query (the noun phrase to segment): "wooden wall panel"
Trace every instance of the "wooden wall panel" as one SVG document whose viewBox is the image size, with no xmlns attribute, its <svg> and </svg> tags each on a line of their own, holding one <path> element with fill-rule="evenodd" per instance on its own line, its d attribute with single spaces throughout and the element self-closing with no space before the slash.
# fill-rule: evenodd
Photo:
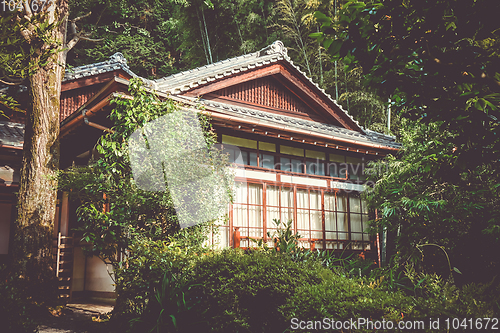
<svg viewBox="0 0 500 333">
<path fill-rule="evenodd" d="M 77 89 L 65 91 L 62 94 L 61 99 L 61 103 L 60 120 L 61 122 L 73 113 L 89 99 L 97 93 L 102 87 L 101 83 L 93 86 L 89 86 L 82 89 Z"/>
<path fill-rule="evenodd" d="M 271 77 L 265 77 L 250 81 L 249 81 L 225 88 L 224 88 L 213 93 L 215 95 L 235 100 L 247 102 L 273 108 L 285 110 L 304 115 L 316 114 L 296 96 L 280 83 Z"/>
</svg>

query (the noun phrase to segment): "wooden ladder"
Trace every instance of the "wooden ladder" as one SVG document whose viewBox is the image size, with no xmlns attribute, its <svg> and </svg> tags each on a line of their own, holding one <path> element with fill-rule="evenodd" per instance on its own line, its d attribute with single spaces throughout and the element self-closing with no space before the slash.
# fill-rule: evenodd
<svg viewBox="0 0 500 333">
<path fill-rule="evenodd" d="M 73 266 L 73 237 L 67 236 L 62 236 L 59 231 L 57 239 L 57 244 L 55 256 L 55 266 L 56 276 L 59 282 L 58 286 L 59 292 L 59 298 L 63 300 L 69 301 L 71 297 L 71 285 Z"/>
</svg>

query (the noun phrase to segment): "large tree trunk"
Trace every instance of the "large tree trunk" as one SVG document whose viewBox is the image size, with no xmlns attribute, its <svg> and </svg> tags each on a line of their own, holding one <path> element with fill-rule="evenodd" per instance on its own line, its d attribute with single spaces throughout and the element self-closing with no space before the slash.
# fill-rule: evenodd
<svg viewBox="0 0 500 333">
<path fill-rule="evenodd" d="M 52 236 L 57 196 L 57 173 L 59 166 L 59 124 L 61 81 L 63 77 L 66 60 L 66 52 L 59 51 L 52 55 L 45 66 L 39 68 L 29 79 L 29 88 L 31 104 L 26 113 L 23 160 L 18 198 L 17 217 L 15 232 L 14 253 L 14 262 L 20 264 L 21 271 L 26 278 L 32 282 L 45 280 L 47 276 L 56 276 L 52 270 Z M 59 21 L 66 17 L 68 10 L 67 0 L 55 1 L 55 10 L 48 13 L 45 19 L 51 23 Z M 62 49 L 65 32 L 65 25 L 61 24 L 53 30 L 52 37 Z M 40 59 L 32 59 L 35 63 Z"/>
</svg>

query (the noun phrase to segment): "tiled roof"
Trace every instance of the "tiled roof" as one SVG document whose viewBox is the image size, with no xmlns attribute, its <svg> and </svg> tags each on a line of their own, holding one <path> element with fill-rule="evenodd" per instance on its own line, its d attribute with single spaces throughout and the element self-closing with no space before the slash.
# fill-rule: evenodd
<svg viewBox="0 0 500 333">
<path fill-rule="evenodd" d="M 4 146 L 23 147 L 24 137 L 24 125 L 22 124 L 5 121 L 0 121 L 0 145 Z"/>
<path fill-rule="evenodd" d="M 359 123 L 355 120 L 328 94 L 314 82 L 297 66 L 293 62 L 288 56 L 287 49 L 281 41 L 277 41 L 261 50 L 256 52 L 225 60 L 186 71 L 153 81 L 155 90 L 176 95 L 218 79 L 249 70 L 278 61 L 284 61 L 296 68 L 301 75 L 312 83 L 321 93 L 325 98 L 331 101 L 346 115 L 363 130 Z"/>
<path fill-rule="evenodd" d="M 183 97 L 191 101 L 195 101 L 221 113 L 236 116 L 240 118 L 244 117 L 256 119 L 262 124 L 266 122 L 273 124 L 285 125 L 295 128 L 306 130 L 312 133 L 329 135 L 333 138 L 337 138 L 346 139 L 354 142 L 377 144 L 387 147 L 394 148 L 401 148 L 401 144 L 395 141 L 395 137 L 376 132 L 369 130 L 365 130 L 366 134 L 361 133 L 341 127 L 329 124 L 320 123 L 288 116 L 252 109 L 232 105 L 208 100 Z"/>
<path fill-rule="evenodd" d="M 287 50 L 281 41 L 277 41 L 262 50 L 197 68 L 152 81 L 141 77 L 148 87 L 154 90 L 172 95 L 178 95 L 189 90 L 228 76 L 280 61 L 285 61 L 296 69 L 303 77 L 311 82 L 325 98 L 331 101 L 355 123 L 359 126 L 362 132 L 354 131 L 333 125 L 304 120 L 292 117 L 270 113 L 253 109 L 238 107 L 232 105 L 201 100 L 205 105 L 217 108 L 221 112 L 245 117 L 246 116 L 276 123 L 286 124 L 287 126 L 300 128 L 315 132 L 367 143 L 372 143 L 394 148 L 400 148 L 401 144 L 394 142 L 396 138 L 362 128 L 336 101 L 301 71 L 288 56 Z M 121 53 L 115 53 L 108 61 L 77 67 L 67 71 L 63 81 L 67 81 L 121 69 L 134 77 L 139 77 L 129 69 L 126 59 Z"/>
<path fill-rule="evenodd" d="M 63 81 L 68 81 L 99 74 L 109 72 L 120 69 L 124 70 L 125 72 L 134 77 L 138 76 L 130 70 L 127 64 L 127 60 L 125 58 L 122 53 L 118 52 L 111 56 L 109 60 L 102 62 L 86 65 L 72 68 L 66 70 L 65 75 Z"/>
</svg>

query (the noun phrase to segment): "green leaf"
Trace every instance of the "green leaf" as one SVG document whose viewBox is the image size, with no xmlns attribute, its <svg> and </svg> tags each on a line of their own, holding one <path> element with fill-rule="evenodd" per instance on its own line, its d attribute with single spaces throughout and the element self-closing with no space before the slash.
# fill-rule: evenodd
<svg viewBox="0 0 500 333">
<path fill-rule="evenodd" d="M 342 42 L 343 43 L 341 40 L 337 39 L 332 42 L 328 49 L 328 52 L 332 55 L 337 55 L 339 52 L 342 46 Z"/>
<path fill-rule="evenodd" d="M 310 34 L 309 33 L 309 37 L 313 38 L 317 38 L 316 39 L 323 36 L 323 33 L 321 32 L 315 32 Z"/>
</svg>

